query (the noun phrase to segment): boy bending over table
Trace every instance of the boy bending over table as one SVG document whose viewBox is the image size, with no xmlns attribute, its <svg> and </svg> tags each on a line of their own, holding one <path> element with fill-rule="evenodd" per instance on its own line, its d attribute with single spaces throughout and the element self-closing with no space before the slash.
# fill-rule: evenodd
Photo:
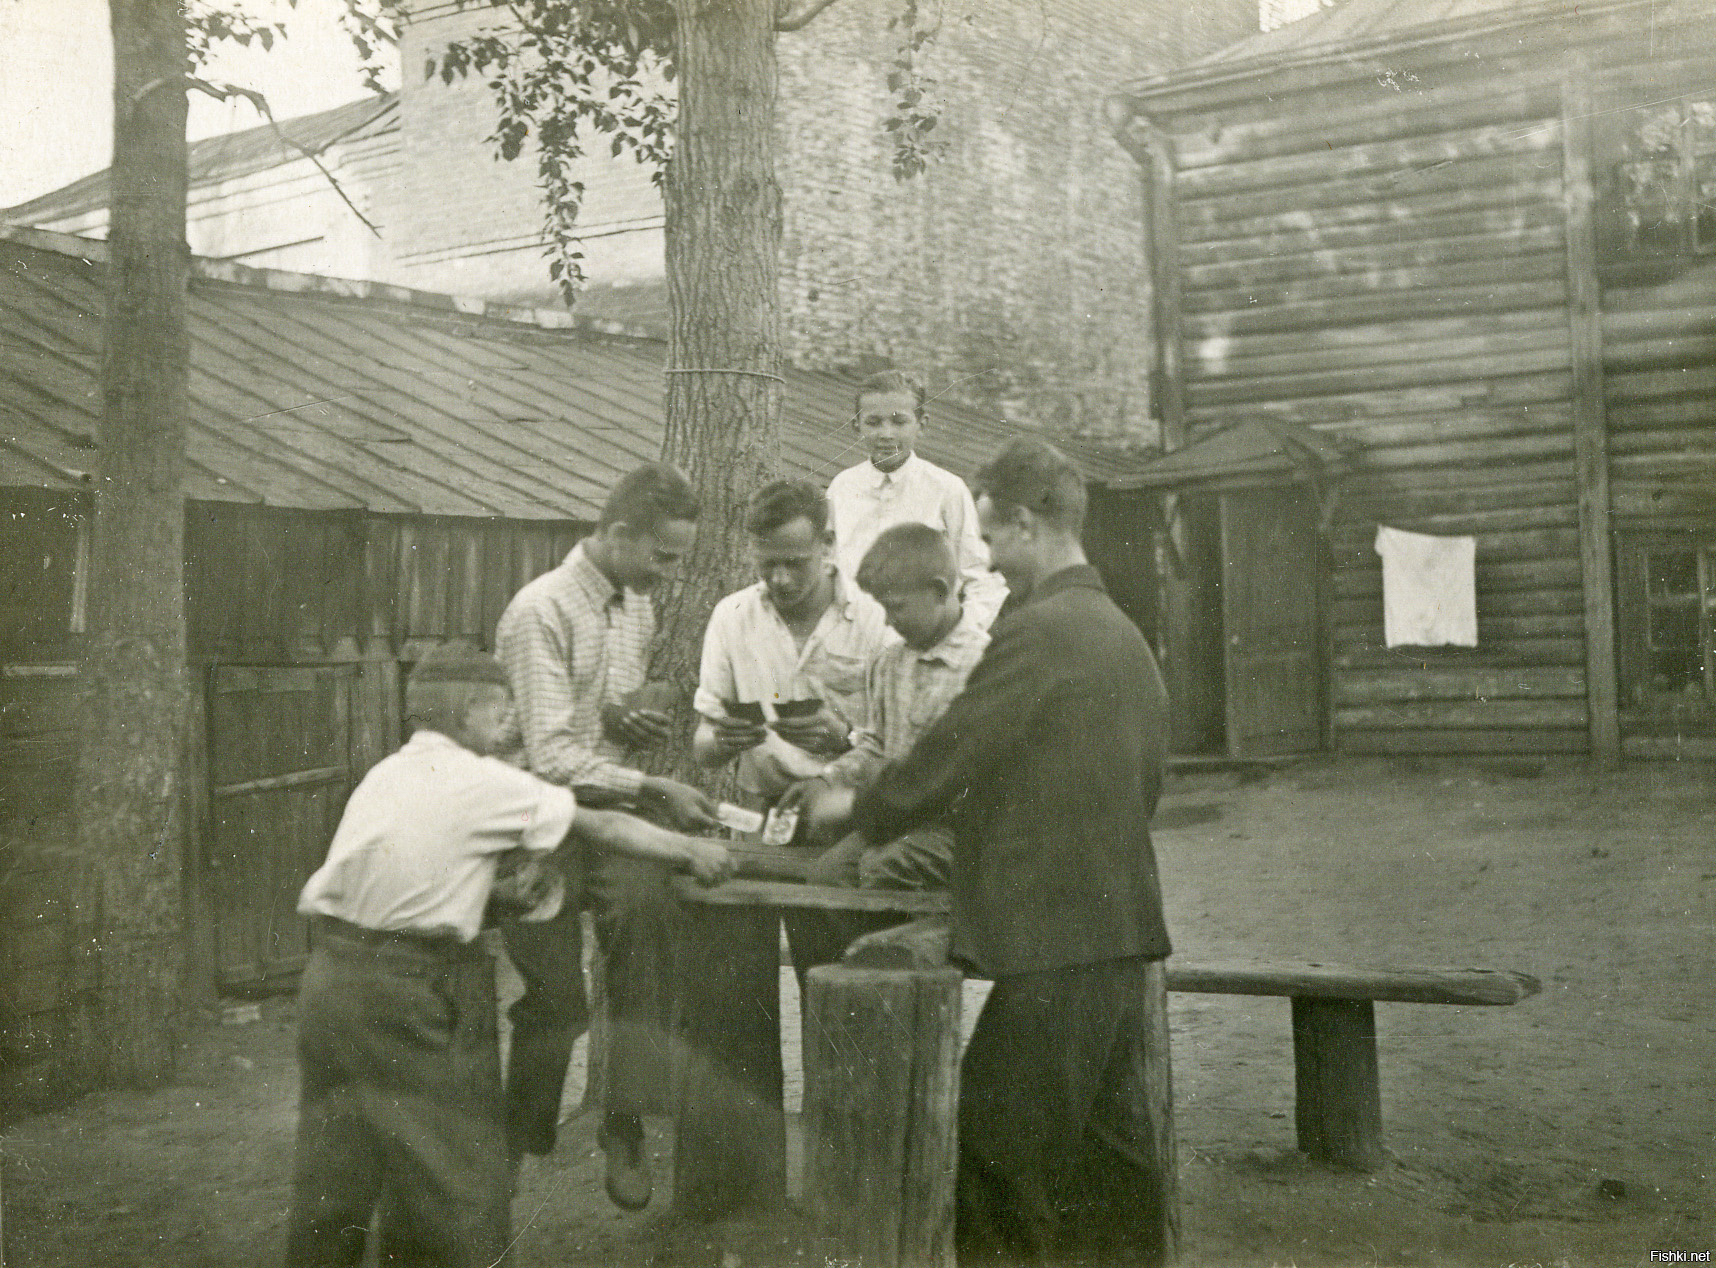
<svg viewBox="0 0 1716 1268">
<path fill-rule="evenodd" d="M 945 534 L 921 523 L 904 523 L 883 531 L 864 554 L 855 579 L 877 602 L 902 641 L 888 644 L 870 664 L 864 695 L 866 718 L 853 732 L 851 750 L 828 763 L 820 775 L 797 783 L 783 795 L 782 804 L 799 807 L 813 835 L 826 835 L 849 816 L 856 791 L 868 785 L 888 762 L 904 757 L 962 689 L 990 639 L 961 601 L 960 572 Z M 952 836 L 945 823 L 932 822 L 873 847 L 856 833 L 847 835 L 810 865 L 809 883 L 854 888 L 907 890 L 947 888 L 950 876 Z M 900 922 L 896 916 L 806 911 L 788 914 L 787 927 L 798 971 L 836 960 L 855 937 Z"/>
<path fill-rule="evenodd" d="M 504 1127 L 493 960 L 476 940 L 500 865 L 507 866 L 509 888 L 539 901 L 531 916 L 543 920 L 582 898 L 582 851 L 590 847 L 684 866 L 707 884 L 724 879 L 732 867 L 723 845 L 666 831 L 622 812 L 577 809 L 572 793 L 494 757 L 518 742 L 507 679 L 498 661 L 468 645 L 454 642 L 425 655 L 407 682 L 406 709 L 419 727 L 402 748 L 376 765 L 352 792 L 323 864 L 304 886 L 297 909 L 314 922 L 314 946 L 300 986 L 298 1047 L 302 1078 L 287 1259 L 289 1266 L 361 1263 L 372 1214 L 380 1204 L 380 1260 L 464 1268 L 495 1264 L 507 1249 L 511 1176 Z M 543 868 L 562 872 L 565 883 L 544 883 Z"/>
</svg>

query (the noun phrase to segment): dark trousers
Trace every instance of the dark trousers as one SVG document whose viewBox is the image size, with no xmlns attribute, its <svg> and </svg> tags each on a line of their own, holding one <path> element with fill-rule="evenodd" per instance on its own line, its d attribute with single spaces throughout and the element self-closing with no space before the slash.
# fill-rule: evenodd
<svg viewBox="0 0 1716 1268">
<path fill-rule="evenodd" d="M 360 1264 L 371 1219 L 379 1204 L 381 1261 L 440 1268 L 484 1268 L 498 1260 L 508 1243 L 509 1174 L 504 1144 L 493 961 L 482 949 L 377 935 L 319 920 L 316 945 L 302 978 L 299 997 L 300 1109 L 286 1263 L 293 1268 Z"/>
<path fill-rule="evenodd" d="M 608 1031 L 604 1107 L 607 1114 L 631 1117 L 665 1112 L 669 1094 L 671 998 L 671 928 L 676 909 L 667 885 L 667 867 L 622 856 L 590 860 L 585 889 L 602 955 Z M 506 948 L 524 983 L 524 994 L 509 1010 L 512 1032 L 506 1079 L 506 1123 L 508 1146 L 514 1155 L 550 1153 L 555 1141 L 561 1099 L 573 1044 L 590 1022 L 582 970 L 582 928 L 578 903 L 571 894 L 560 915 L 546 922 L 509 921 L 502 927 Z"/>
<path fill-rule="evenodd" d="M 1131 958 L 999 978 L 980 1016 L 961 1068 L 956 1230 L 959 1265 L 1160 1265 L 1167 1261 L 1174 1238 L 1174 1175 L 1158 1160 L 1173 1157 L 1164 979 L 1161 961 Z"/>
<path fill-rule="evenodd" d="M 808 884 L 850 888 L 894 890 L 946 890 L 951 876 L 952 833 L 937 825 L 912 831 L 879 846 L 871 847 L 857 833 L 847 836 L 819 856 L 805 871 Z M 808 968 L 838 961 L 849 944 L 862 935 L 905 923 L 902 915 L 792 909 L 783 915 L 793 962 L 803 991 Z"/>
</svg>

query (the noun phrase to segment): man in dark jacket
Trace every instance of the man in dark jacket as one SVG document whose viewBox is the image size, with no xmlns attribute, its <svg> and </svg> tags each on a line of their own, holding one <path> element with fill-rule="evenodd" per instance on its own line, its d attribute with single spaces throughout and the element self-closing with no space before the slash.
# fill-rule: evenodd
<svg viewBox="0 0 1716 1268">
<path fill-rule="evenodd" d="M 977 474 L 977 507 L 983 536 L 1012 596 L 963 692 L 904 759 L 887 767 L 854 806 L 853 825 L 876 843 L 943 815 L 954 831 L 950 959 L 995 983 L 962 1064 L 956 1238 L 960 1264 L 1164 1263 L 1174 1243 L 1174 1184 L 1163 960 L 1170 951 L 1148 825 L 1158 797 L 1166 747 L 1166 697 L 1154 659 L 1139 631 L 1110 600 L 1079 544 L 1086 497 L 1077 471 L 1050 444 L 1018 439 Z"/>
</svg>

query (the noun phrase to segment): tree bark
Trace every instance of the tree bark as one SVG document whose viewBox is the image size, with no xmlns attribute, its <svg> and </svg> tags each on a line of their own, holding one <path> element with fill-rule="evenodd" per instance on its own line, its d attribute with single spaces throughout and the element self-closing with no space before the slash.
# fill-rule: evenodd
<svg viewBox="0 0 1716 1268">
<path fill-rule="evenodd" d="M 177 0 L 110 0 L 114 56 L 115 126 L 102 380 L 103 396 L 90 572 L 89 637 L 83 664 L 84 703 L 76 794 L 78 869 L 74 907 L 79 958 L 73 1022 L 74 1060 L 86 1086 L 150 1086 L 173 1073 L 184 961 L 182 757 L 185 720 L 185 647 L 182 478 L 188 395 L 185 84 L 188 67 L 184 23 Z"/>
<path fill-rule="evenodd" d="M 679 122 L 666 182 L 666 272 L 672 317 L 663 458 L 686 469 L 704 507 L 695 548 L 679 583 L 666 598 L 652 676 L 695 686 L 703 630 L 715 601 L 752 580 L 742 518 L 750 493 L 778 472 L 781 397 L 778 274 L 782 203 L 774 166 L 777 83 L 773 0 L 676 0 Z"/>
</svg>

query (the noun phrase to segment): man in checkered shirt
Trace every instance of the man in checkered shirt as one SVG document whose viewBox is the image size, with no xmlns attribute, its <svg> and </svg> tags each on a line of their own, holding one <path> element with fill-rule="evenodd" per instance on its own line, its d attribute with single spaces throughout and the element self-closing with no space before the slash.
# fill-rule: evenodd
<svg viewBox="0 0 1716 1268">
<path fill-rule="evenodd" d="M 674 575 L 693 543 L 699 507 L 685 476 L 672 466 L 653 462 L 628 473 L 612 490 L 595 531 L 571 550 L 560 566 L 526 584 L 510 602 L 497 627 L 496 650 L 513 688 L 530 771 L 547 781 L 570 787 L 583 805 L 623 805 L 687 833 L 716 827 L 713 803 L 697 788 L 638 771 L 631 757 L 673 738 L 657 685 L 643 681 L 656 619 L 648 592 Z M 651 1189 L 640 1116 L 665 1110 L 668 1026 L 667 921 L 672 911 L 663 868 L 641 860 L 613 856 L 595 861 L 588 879 L 597 932 L 604 954 L 610 1027 L 604 1119 L 597 1138 L 607 1157 L 606 1191 L 617 1204 L 632 1210 L 648 1204 Z M 504 929 L 508 951 L 526 984 L 525 994 L 509 1012 L 514 1027 L 506 1079 L 508 1144 L 514 1160 L 551 1151 L 572 1044 L 589 1022 L 581 972 L 582 942 L 578 912 L 570 906 L 558 918 L 537 924 L 513 922 Z"/>
</svg>

